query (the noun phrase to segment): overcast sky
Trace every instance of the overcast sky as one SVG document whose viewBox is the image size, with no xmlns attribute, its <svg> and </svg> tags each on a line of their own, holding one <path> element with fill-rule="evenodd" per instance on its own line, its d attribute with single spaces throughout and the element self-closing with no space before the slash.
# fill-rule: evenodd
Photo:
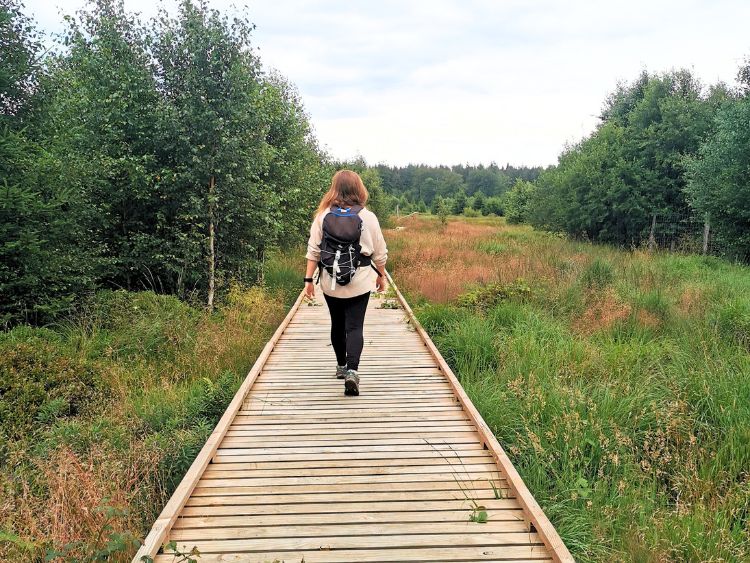
<svg viewBox="0 0 750 563">
<path fill-rule="evenodd" d="M 255 41 L 265 66 L 276 68 L 298 86 L 320 142 L 338 159 L 361 155 L 371 163 L 483 163 L 543 165 L 554 163 L 563 145 L 581 138 L 592 130 L 605 97 L 620 80 L 633 80 L 644 67 L 652 72 L 682 67 L 692 68 L 705 84 L 720 80 L 733 84 L 738 66 L 750 52 L 750 0 L 630 0 L 626 1 L 444 0 L 360 1 L 248 0 L 249 18 L 256 24 Z M 27 9 L 46 31 L 60 30 L 60 12 L 71 13 L 86 3 L 81 0 L 26 0 Z M 158 4 L 155 0 L 124 0 L 127 8 L 151 17 Z M 212 5 L 230 12 L 243 1 L 213 0 Z"/>
</svg>

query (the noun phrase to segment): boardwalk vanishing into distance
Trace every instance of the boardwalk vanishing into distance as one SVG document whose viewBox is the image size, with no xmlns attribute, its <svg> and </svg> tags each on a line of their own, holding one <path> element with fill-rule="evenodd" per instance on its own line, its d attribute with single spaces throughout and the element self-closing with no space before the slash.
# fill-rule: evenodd
<svg viewBox="0 0 750 563">
<path fill-rule="evenodd" d="M 371 298 L 365 324 L 365 347 L 360 368 L 360 397 L 344 397 L 342 381 L 333 377 L 334 356 L 330 346 L 328 312 L 320 295 L 315 306 L 304 304 L 300 296 L 258 359 L 218 425 L 154 525 L 134 561 L 147 554 L 159 563 L 175 561 L 174 554 L 159 552 L 165 543 L 174 541 L 179 552 L 200 551 L 198 561 L 303 562 L 490 561 L 573 561 L 572 557 L 434 345 L 414 317 L 402 295 L 396 290 L 396 299 Z"/>
</svg>

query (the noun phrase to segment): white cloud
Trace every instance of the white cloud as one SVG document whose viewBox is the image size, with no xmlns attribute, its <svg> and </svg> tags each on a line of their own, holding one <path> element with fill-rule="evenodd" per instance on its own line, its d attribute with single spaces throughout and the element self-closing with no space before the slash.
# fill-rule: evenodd
<svg viewBox="0 0 750 563">
<path fill-rule="evenodd" d="M 362 154 L 371 162 L 402 164 L 409 162 L 442 163 L 479 162 L 546 164 L 554 162 L 563 144 L 590 132 L 605 98 L 619 80 L 632 80 L 644 66 L 653 72 L 680 67 L 692 68 L 704 82 L 732 81 L 743 56 L 750 54 L 746 24 L 750 19 L 750 3 L 740 0 L 699 1 L 695 0 L 565 1 L 420 0 L 416 1 L 254 0 L 249 5 L 249 17 L 257 26 L 255 37 L 263 63 L 280 71 L 298 86 L 321 142 L 338 158 Z M 45 29 L 60 27 L 55 5 L 70 13 L 82 4 L 81 0 L 26 0 Z M 126 0 L 126 7 L 151 16 L 157 4 L 144 0 Z M 230 9 L 230 0 L 213 0 L 214 7 Z"/>
</svg>

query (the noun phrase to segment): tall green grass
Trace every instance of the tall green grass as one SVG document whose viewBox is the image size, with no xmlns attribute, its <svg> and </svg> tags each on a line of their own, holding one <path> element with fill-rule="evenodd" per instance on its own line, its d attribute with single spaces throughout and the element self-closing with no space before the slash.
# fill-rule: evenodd
<svg viewBox="0 0 750 563">
<path fill-rule="evenodd" d="M 554 278 L 530 280 L 531 296 L 523 301 L 512 297 L 488 309 L 470 306 L 470 300 L 416 306 L 416 314 L 458 376 L 470 396 L 573 553 L 581 561 L 750 561 L 750 269 L 711 258 L 683 255 L 634 253 L 531 235 L 524 226 L 517 234 L 502 232 L 492 244 L 477 245 L 492 260 L 497 260 L 496 244 L 521 244 L 526 255 L 541 257 L 559 272 Z"/>
</svg>

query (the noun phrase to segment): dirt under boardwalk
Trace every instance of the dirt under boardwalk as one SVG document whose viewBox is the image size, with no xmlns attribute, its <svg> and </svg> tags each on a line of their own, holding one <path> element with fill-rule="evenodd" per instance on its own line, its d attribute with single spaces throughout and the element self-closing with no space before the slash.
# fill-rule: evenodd
<svg viewBox="0 0 750 563">
<path fill-rule="evenodd" d="M 319 295 L 317 307 L 298 302 L 221 437 L 182 505 L 160 543 L 174 540 L 182 553 L 197 547 L 201 561 L 306 562 L 477 561 L 572 560 L 539 508 L 548 537 L 552 529 L 552 547 L 530 522 L 519 498 L 478 429 L 483 424 L 462 405 L 454 375 L 447 373 L 431 350 L 432 344 L 409 320 L 408 313 L 393 300 L 384 308 L 384 299 L 371 299 L 365 323 L 365 347 L 360 366 L 360 397 L 344 397 L 342 381 L 334 378 L 335 357 L 330 345 L 328 311 Z M 173 561 L 173 554 L 155 555 L 156 562 Z"/>
</svg>

